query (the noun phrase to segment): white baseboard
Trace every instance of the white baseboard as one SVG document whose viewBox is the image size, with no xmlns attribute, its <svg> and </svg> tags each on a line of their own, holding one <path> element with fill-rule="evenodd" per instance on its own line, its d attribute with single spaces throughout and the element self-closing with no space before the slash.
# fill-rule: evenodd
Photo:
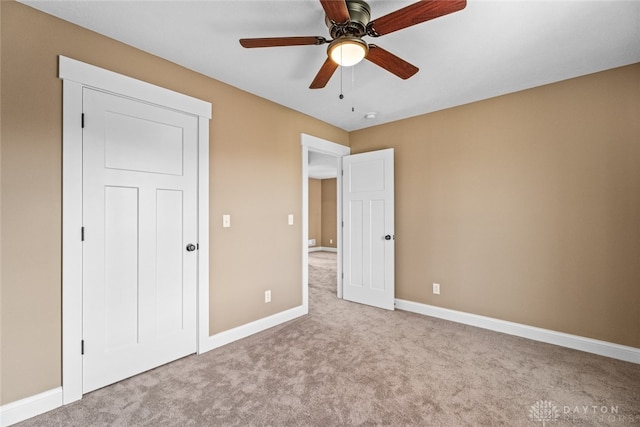
<svg viewBox="0 0 640 427">
<path fill-rule="evenodd" d="M 640 364 L 640 349 L 545 329 L 429 305 L 400 299 L 395 299 L 395 307 L 398 309 L 460 323 L 521 337 L 574 349 L 634 363 Z M 63 405 L 63 388 L 59 387 L 0 407 L 0 427 L 6 427 L 59 407 Z M 307 310 L 302 305 L 250 323 L 210 336 L 198 353 L 203 353 L 257 333 L 307 314 Z"/>
<path fill-rule="evenodd" d="M 225 345 L 286 322 L 307 314 L 309 310 L 301 305 L 253 322 L 210 336 L 208 340 L 203 345 L 199 350 L 199 353 L 203 353 Z"/>
<path fill-rule="evenodd" d="M 569 348 L 630 362 L 640 364 L 640 349 L 608 342 L 535 327 L 483 316 L 458 311 L 399 299 L 395 299 L 395 308 L 416 313 L 478 327 L 517 336 Z"/>
<path fill-rule="evenodd" d="M 62 406 L 63 402 L 62 392 L 62 388 L 60 387 L 44 392 L 4 405 L 0 407 L 0 426 L 3 427 L 9 426 L 35 416 Z"/>
<path fill-rule="evenodd" d="M 337 253 L 337 248 L 329 247 L 321 247 L 318 246 L 314 247 L 309 247 L 309 252 L 324 251 L 329 252 L 333 252 Z"/>
</svg>

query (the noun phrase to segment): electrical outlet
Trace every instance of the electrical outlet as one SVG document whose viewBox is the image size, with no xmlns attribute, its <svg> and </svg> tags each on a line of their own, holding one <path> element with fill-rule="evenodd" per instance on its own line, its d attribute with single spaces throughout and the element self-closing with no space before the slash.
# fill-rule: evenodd
<svg viewBox="0 0 640 427">
<path fill-rule="evenodd" d="M 330 239 L 330 244 L 333 244 L 333 239 Z"/>
<path fill-rule="evenodd" d="M 266 291 L 265 292 L 265 303 L 267 303 L 271 302 L 271 292 L 272 291 L 268 290 Z"/>
<path fill-rule="evenodd" d="M 439 295 L 440 293 L 440 284 L 436 283 L 433 283 L 433 294 L 435 294 Z"/>
</svg>

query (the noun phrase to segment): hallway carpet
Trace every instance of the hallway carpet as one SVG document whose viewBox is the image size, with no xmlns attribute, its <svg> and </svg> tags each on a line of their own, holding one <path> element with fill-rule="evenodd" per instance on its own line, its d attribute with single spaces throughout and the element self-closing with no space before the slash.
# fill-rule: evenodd
<svg viewBox="0 0 640 427">
<path fill-rule="evenodd" d="M 402 311 L 387 311 L 336 299 L 335 294 L 335 263 L 331 262 L 332 254 L 319 253 L 310 255 L 310 314 L 199 356 L 190 356 L 86 395 L 82 400 L 26 421 L 23 426 L 336 426 L 344 425 L 429 426 L 617 426 L 640 425 L 640 365 L 634 364 Z"/>
</svg>

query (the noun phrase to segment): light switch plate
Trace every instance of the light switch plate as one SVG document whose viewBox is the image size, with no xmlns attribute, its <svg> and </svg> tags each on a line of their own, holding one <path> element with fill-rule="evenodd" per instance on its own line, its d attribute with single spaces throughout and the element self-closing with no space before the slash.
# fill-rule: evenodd
<svg viewBox="0 0 640 427">
<path fill-rule="evenodd" d="M 288 217 L 288 225 L 293 225 L 294 223 L 294 216 L 293 214 L 289 214 Z"/>
<path fill-rule="evenodd" d="M 223 214 L 223 227 L 225 228 L 229 228 L 231 225 L 230 219 L 230 215 L 228 214 Z"/>
</svg>

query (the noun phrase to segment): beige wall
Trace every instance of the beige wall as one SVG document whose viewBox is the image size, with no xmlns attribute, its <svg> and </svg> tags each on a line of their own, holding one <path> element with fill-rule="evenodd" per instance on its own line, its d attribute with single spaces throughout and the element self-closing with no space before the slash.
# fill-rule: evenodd
<svg viewBox="0 0 640 427">
<path fill-rule="evenodd" d="M 300 226 L 287 226 L 287 214 L 294 214 L 299 225 L 301 212 L 301 155 L 300 136 L 302 132 L 348 145 L 347 132 L 211 79 L 171 63 L 14 2 L 1 1 L 1 122 L 1 252 L 1 404 L 36 394 L 61 385 L 61 159 L 62 82 L 57 78 L 57 55 L 63 55 L 212 102 L 213 114 L 210 129 L 211 242 L 210 329 L 211 334 L 244 324 L 301 304 Z M 232 227 L 223 229 L 220 222 L 223 213 L 232 214 Z M 272 289 L 272 303 L 263 304 L 265 289 Z M 251 111 L 251 126 L 246 126 L 247 111 Z"/>
<path fill-rule="evenodd" d="M 321 188 L 322 192 L 321 197 L 322 239 L 322 246 L 336 248 L 337 246 L 337 179 L 323 179 L 321 182 Z"/>
<path fill-rule="evenodd" d="M 309 203 L 308 233 L 309 239 L 316 239 L 316 246 L 321 246 L 322 234 L 322 227 L 323 223 L 322 216 L 322 180 L 316 179 L 309 179 L 308 190 Z"/>
<path fill-rule="evenodd" d="M 351 133 L 352 153 L 395 147 L 396 217 L 396 297 L 636 347 L 640 346 L 640 64 L 629 66 Z M 431 294 L 432 282 L 441 283 L 441 296 Z"/>
</svg>

